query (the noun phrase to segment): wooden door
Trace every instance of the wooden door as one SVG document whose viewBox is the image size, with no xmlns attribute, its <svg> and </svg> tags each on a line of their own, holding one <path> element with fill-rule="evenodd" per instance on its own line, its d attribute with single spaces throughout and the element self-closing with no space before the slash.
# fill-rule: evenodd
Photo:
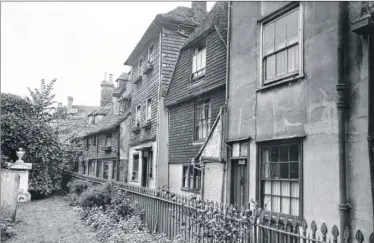
<svg viewBox="0 0 374 243">
<path fill-rule="evenodd" d="M 148 185 L 148 172 L 147 174 L 148 166 L 148 158 L 146 157 L 142 157 L 142 165 L 141 182 L 141 186 L 143 187 L 147 187 Z"/>
<path fill-rule="evenodd" d="M 247 160 L 243 159 L 241 160 L 232 160 L 232 164 L 231 185 L 231 204 L 236 205 L 240 207 L 243 206 L 245 207 L 248 203 L 248 179 Z"/>
</svg>

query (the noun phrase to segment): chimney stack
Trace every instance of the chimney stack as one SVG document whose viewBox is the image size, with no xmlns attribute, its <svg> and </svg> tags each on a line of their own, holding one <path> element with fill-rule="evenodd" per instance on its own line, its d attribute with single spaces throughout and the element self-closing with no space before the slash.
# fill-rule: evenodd
<svg viewBox="0 0 374 243">
<path fill-rule="evenodd" d="M 194 16 L 193 17 L 193 18 L 196 22 L 201 23 L 204 19 L 206 15 L 207 9 L 207 2 L 205 1 L 192 1 L 191 7 L 193 11 Z"/>
<path fill-rule="evenodd" d="M 112 83 L 113 74 L 109 74 L 109 83 Z"/>
<path fill-rule="evenodd" d="M 112 82 L 112 75 L 110 74 L 109 76 L 110 82 L 106 81 L 107 76 L 107 72 L 105 72 L 104 77 L 104 79 L 101 84 L 101 94 L 100 107 L 104 107 L 108 104 L 112 102 L 112 94 L 114 89 L 114 85 Z"/>
<path fill-rule="evenodd" d="M 68 112 L 71 111 L 73 102 L 73 97 L 69 96 L 67 97 L 68 101 L 67 104 L 67 108 Z"/>
</svg>

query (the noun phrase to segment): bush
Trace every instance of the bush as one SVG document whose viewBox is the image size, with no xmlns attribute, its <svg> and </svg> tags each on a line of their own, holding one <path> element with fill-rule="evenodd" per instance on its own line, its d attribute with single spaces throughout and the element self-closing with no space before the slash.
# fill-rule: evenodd
<svg viewBox="0 0 374 243">
<path fill-rule="evenodd" d="M 76 181 L 70 182 L 67 184 L 68 190 L 69 188 L 69 193 L 73 194 L 77 194 L 75 195 L 79 196 L 86 190 L 91 186 L 91 183 L 85 181 L 81 181 L 77 180 Z"/>
<path fill-rule="evenodd" d="M 2 215 L 1 214 L 0 221 L 0 225 L 1 239 L 0 241 L 4 241 L 12 237 L 12 236 L 16 234 L 12 228 L 13 224 L 11 219 Z"/>
<path fill-rule="evenodd" d="M 106 183 L 106 184 L 99 186 L 92 187 L 88 189 L 81 194 L 80 206 L 84 208 L 86 208 L 101 207 L 105 209 L 111 202 L 112 186 L 110 183 Z"/>
<path fill-rule="evenodd" d="M 108 214 L 111 214 L 113 219 L 117 220 L 118 221 L 122 218 L 127 218 L 135 214 L 139 216 L 140 212 L 136 210 L 136 203 L 132 201 L 131 201 L 129 197 L 125 191 L 120 189 L 121 188 L 114 188 L 116 189 L 112 190 L 111 203 L 108 207 Z"/>
</svg>

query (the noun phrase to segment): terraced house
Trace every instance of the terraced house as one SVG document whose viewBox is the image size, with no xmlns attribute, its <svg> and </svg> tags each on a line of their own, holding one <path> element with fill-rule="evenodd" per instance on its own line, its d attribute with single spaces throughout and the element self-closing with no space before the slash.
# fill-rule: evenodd
<svg viewBox="0 0 374 243">
<path fill-rule="evenodd" d="M 313 219 L 318 226 L 325 222 L 329 227 L 340 222 L 340 237 L 347 225 L 354 233 L 359 227 L 367 240 L 373 228 L 373 201 L 372 197 L 373 165 L 372 159 L 373 105 L 373 3 L 367 2 L 232 2 L 230 8 L 229 26 L 231 33 L 229 37 L 229 44 L 228 127 L 227 136 L 228 156 L 227 187 L 232 189 L 227 191 L 227 200 L 232 203 L 245 204 L 252 198 L 257 200 L 276 216 L 283 218 L 296 216 L 300 220 L 305 219 L 310 223 Z M 246 182 L 237 184 L 238 180 Z"/>
<path fill-rule="evenodd" d="M 153 188 L 163 186 L 168 184 L 168 118 L 164 103 L 166 93 L 179 53 L 180 48 L 182 47 L 190 34 L 205 15 L 206 9 L 206 3 L 202 2 L 192 2 L 192 8 L 184 7 L 179 7 L 165 14 L 158 14 L 149 26 L 140 40 L 124 64 L 131 66 L 131 79 L 133 83 L 130 144 L 128 181 L 130 184 Z"/>
<path fill-rule="evenodd" d="M 216 128 L 221 130 L 221 115 L 220 108 L 225 106 L 225 99 L 227 35 L 227 2 L 217 2 L 202 22 L 190 36 L 182 48 L 172 77 L 166 100 L 169 116 L 169 187 L 172 192 L 187 194 L 198 193 L 202 198 L 221 202 L 221 194 L 223 169 L 222 154 L 199 157 L 198 163 L 192 163 L 196 156 L 202 154 L 202 149 L 208 149 L 207 142 L 210 137 L 217 142 L 217 136 L 211 137 L 211 132 Z M 219 142 L 210 147 L 217 151 L 220 146 Z"/>
<path fill-rule="evenodd" d="M 129 75 L 123 72 L 116 81 L 117 85 L 113 85 L 112 75 L 109 75 L 109 81 L 104 80 L 101 85 L 101 99 L 100 108 L 89 114 L 89 126 L 84 132 L 83 136 L 85 140 L 86 152 L 86 159 L 82 169 L 83 174 L 103 179 L 112 180 L 116 180 L 126 182 L 127 167 L 128 159 L 128 146 L 130 134 L 130 122 L 131 93 L 132 85 L 129 81 Z"/>
</svg>

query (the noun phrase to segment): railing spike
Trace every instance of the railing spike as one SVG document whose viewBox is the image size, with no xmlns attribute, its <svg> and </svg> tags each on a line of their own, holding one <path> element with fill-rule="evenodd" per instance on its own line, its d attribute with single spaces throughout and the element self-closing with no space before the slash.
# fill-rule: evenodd
<svg viewBox="0 0 374 243">
<path fill-rule="evenodd" d="M 311 224 L 311 229 L 313 233 L 314 231 L 314 234 L 317 230 L 317 226 L 314 220 L 313 220 Z"/>
<path fill-rule="evenodd" d="M 338 239 L 337 238 L 339 235 L 339 231 L 337 226 L 335 224 L 331 230 L 331 234 L 333 235 L 334 239 Z"/>
<path fill-rule="evenodd" d="M 362 243 L 364 241 L 364 237 L 362 232 L 360 231 L 362 230 L 358 230 L 356 233 L 355 238 L 358 243 Z"/>
<path fill-rule="evenodd" d="M 308 225 L 305 219 L 303 219 L 301 223 L 301 226 L 304 231 L 306 231 L 306 230 L 308 227 Z"/>
<path fill-rule="evenodd" d="M 370 237 L 369 238 L 369 243 L 374 243 L 374 233 L 371 233 Z"/>
</svg>

